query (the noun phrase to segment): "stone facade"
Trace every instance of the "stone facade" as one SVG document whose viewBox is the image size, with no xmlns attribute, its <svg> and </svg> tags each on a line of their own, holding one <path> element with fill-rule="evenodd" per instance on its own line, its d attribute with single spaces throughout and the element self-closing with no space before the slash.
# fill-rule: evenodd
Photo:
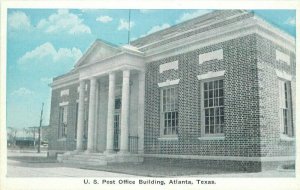
<svg viewBox="0 0 300 190">
<path fill-rule="evenodd" d="M 295 158 L 295 74 L 296 61 L 294 45 L 290 37 L 276 29 L 270 28 L 265 22 L 258 19 L 253 14 L 246 11 L 217 11 L 134 41 L 130 56 L 138 54 L 142 59 L 131 57 L 118 59 L 119 54 L 116 54 L 114 64 L 123 60 L 128 60 L 138 64 L 144 63 L 144 68 L 130 68 L 133 72 L 130 76 L 129 99 L 128 134 L 139 137 L 139 155 L 144 157 L 146 161 L 189 163 L 201 166 L 227 166 L 227 168 L 250 171 L 259 171 L 283 163 L 291 163 Z M 107 128 L 108 84 L 108 74 L 114 69 L 104 65 L 110 61 L 104 58 L 102 66 L 97 62 L 99 69 L 92 63 L 85 63 L 89 68 L 81 67 L 84 61 L 97 60 L 95 57 L 87 58 L 93 52 L 93 48 L 80 61 L 75 70 L 82 73 L 78 77 L 74 75 L 72 84 L 66 84 L 60 87 L 64 76 L 54 80 L 54 88 L 52 92 L 51 113 L 50 125 L 52 132 L 52 137 L 49 143 L 49 153 L 72 151 L 76 149 L 76 140 L 75 133 L 77 121 L 77 109 L 79 81 L 88 79 L 88 74 L 95 75 L 96 70 L 102 71 L 98 75 L 98 88 L 96 105 L 96 130 L 94 136 L 96 146 L 95 151 L 105 152 L 108 132 Z M 222 77 L 224 84 L 224 128 L 221 136 L 208 136 L 204 134 L 203 89 L 203 78 L 213 77 Z M 161 100 L 162 86 L 176 84 L 178 89 L 178 133 L 170 138 L 162 134 Z M 290 76 L 290 101 L 291 106 L 287 136 L 283 137 L 280 133 L 278 86 L 278 77 Z M 67 137 L 58 140 L 59 106 L 61 102 L 68 102 L 68 118 Z M 201 41 L 187 41 L 193 45 L 181 46 L 175 42 L 185 39 L 191 39 L 197 35 Z M 124 49 L 116 50 L 111 46 L 106 50 L 101 50 L 103 44 L 95 45 L 102 53 L 113 49 L 112 54 L 122 52 Z M 122 96 L 122 78 L 115 89 L 115 97 Z M 85 104 L 88 108 L 90 87 L 85 90 Z M 145 71 L 145 90 L 141 92 L 142 87 L 140 77 Z M 209 30 L 216 30 L 215 38 L 208 38 L 205 32 L 214 33 Z M 220 32 L 230 30 L 236 26 L 236 32 L 230 32 L 222 36 Z M 261 26 L 271 30 L 267 32 L 260 30 Z M 61 91 L 69 88 L 69 95 L 65 91 L 61 97 Z M 145 101 L 141 101 L 141 94 L 145 94 Z M 211 19 L 212 25 L 207 25 L 207 20 Z M 280 51 L 281 61 L 276 55 Z M 145 113 L 141 119 L 141 108 Z M 182 26 L 187 31 L 179 31 Z M 190 31 L 194 25 L 196 30 Z M 159 50 L 166 51 L 164 55 Z M 173 48 L 172 43 L 178 47 Z M 102 70 L 108 70 L 104 74 Z M 163 36 L 172 36 L 168 38 Z"/>
</svg>

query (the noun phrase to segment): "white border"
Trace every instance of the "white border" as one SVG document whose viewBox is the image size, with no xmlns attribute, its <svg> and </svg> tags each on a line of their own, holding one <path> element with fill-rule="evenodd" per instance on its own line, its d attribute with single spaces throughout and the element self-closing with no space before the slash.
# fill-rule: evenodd
<svg viewBox="0 0 300 190">
<path fill-rule="evenodd" d="M 0 182 L 0 189 L 21 189 L 25 190 L 42 189 L 50 189 L 48 190 L 58 189 L 121 189 L 117 186 L 102 185 L 100 186 L 87 186 L 82 184 L 83 178 L 5 178 L 6 168 L 6 131 L 5 127 L 6 119 L 6 69 L 6 25 L 7 15 L 7 8 L 96 8 L 116 8 L 123 9 L 134 8 L 147 9 L 151 8 L 168 9 L 298 9 L 296 20 L 300 21 L 300 14 L 299 12 L 300 2 L 295 0 L 280 0 L 276 1 L 272 0 L 239 0 L 232 1 L 228 0 L 213 0 L 209 1 L 193 0 L 156 0 L 148 1 L 120 0 L 100 1 L 76 1 L 56 0 L 46 1 L 42 0 L 38 1 L 27 1 L 1 0 L 1 7 L 1 51 L 0 55 L 1 59 L 0 77 L 0 102 L 1 106 L 0 113 L 0 132 L 1 138 L 0 145 L 0 171 L 1 175 Z M 291 190 L 300 188 L 299 171 L 300 171 L 299 164 L 296 164 L 297 178 L 212 178 L 207 176 L 200 179 L 215 179 L 218 183 L 213 186 L 172 186 L 175 188 L 208 189 L 216 189 L 266 189 L 278 190 L 287 189 Z M 141 186 L 124 186 L 123 184 L 122 189 L 142 188 L 145 189 L 171 189 L 172 187 L 147 185 Z M 298 23 L 297 30 L 297 51 L 299 57 L 300 42 L 299 39 L 300 34 Z M 300 118 L 299 106 L 298 100 L 297 103 L 296 118 Z M 299 87 L 297 87 L 296 94 L 300 94 Z M 300 130 L 296 131 L 298 138 L 300 135 Z M 300 73 L 300 67 L 297 67 L 297 73 Z M 299 147 L 299 140 L 297 140 L 297 147 Z M 296 162 L 299 163 L 299 155 Z M 196 179 L 194 176 L 188 179 Z M 300 153 L 298 148 L 297 155 Z M 298 119 L 296 124 L 299 124 Z"/>
</svg>

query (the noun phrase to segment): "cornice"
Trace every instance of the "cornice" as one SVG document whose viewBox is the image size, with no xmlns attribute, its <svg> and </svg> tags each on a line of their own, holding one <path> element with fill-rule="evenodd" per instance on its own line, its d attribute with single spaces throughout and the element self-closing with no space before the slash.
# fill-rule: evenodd
<svg viewBox="0 0 300 190">
<path fill-rule="evenodd" d="M 263 21 L 254 19 L 252 17 L 241 21 L 230 24 L 225 27 L 221 27 L 195 35 L 177 40 L 146 51 L 146 62 L 149 62 L 159 60 L 168 57 L 191 51 L 208 46 L 227 41 L 233 39 L 245 36 L 252 34 L 256 34 L 261 36 L 273 42 L 278 45 L 287 49 L 292 52 L 295 52 L 295 42 L 292 37 L 284 33 L 279 30 L 270 30 L 270 26 Z"/>
<path fill-rule="evenodd" d="M 61 88 L 65 86 L 68 86 L 79 82 L 79 73 L 75 73 L 67 76 L 63 76 L 60 78 L 53 81 L 49 86 L 53 88 L 51 89 L 56 89 Z"/>
</svg>

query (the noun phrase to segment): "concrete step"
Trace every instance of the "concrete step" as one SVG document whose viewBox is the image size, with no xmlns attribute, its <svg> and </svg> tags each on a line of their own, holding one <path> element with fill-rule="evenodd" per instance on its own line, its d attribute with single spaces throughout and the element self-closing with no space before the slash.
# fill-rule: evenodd
<svg viewBox="0 0 300 190">
<path fill-rule="evenodd" d="M 99 159 L 100 158 L 97 159 L 93 158 L 81 159 L 83 158 L 71 157 L 73 158 L 64 159 L 67 160 L 82 161 L 106 161 L 106 159 L 105 158 Z"/>
<path fill-rule="evenodd" d="M 92 158 L 96 158 L 94 159 L 101 158 L 99 159 L 105 158 L 105 155 L 97 154 L 99 155 L 91 155 L 87 154 L 89 155 L 85 154 L 87 155 L 83 154 L 81 154 L 77 155 L 69 156 L 72 157 L 81 158 L 85 159 Z"/>
<path fill-rule="evenodd" d="M 64 160 L 61 162 L 68 164 L 73 164 L 88 165 L 93 165 L 91 166 L 100 165 L 107 165 L 107 162 L 102 160 L 93 161 L 87 160 L 89 161 L 85 160 L 76 160 L 70 159 L 72 160 Z"/>
<path fill-rule="evenodd" d="M 89 165 L 93 166 L 98 165 L 107 165 L 107 163 L 105 155 L 100 153 L 88 153 L 80 152 L 82 153 L 78 153 L 70 155 L 64 155 L 61 157 L 62 163 L 70 164 L 85 165 Z"/>
</svg>

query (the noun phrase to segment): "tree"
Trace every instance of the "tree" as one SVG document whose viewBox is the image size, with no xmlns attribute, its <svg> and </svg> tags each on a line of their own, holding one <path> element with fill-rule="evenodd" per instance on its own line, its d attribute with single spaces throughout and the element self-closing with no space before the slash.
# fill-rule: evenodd
<svg viewBox="0 0 300 190">
<path fill-rule="evenodd" d="M 8 127 L 7 130 L 7 136 L 8 142 L 13 143 L 14 146 L 16 146 L 16 139 L 18 130 L 17 129 L 12 127 Z"/>
</svg>

